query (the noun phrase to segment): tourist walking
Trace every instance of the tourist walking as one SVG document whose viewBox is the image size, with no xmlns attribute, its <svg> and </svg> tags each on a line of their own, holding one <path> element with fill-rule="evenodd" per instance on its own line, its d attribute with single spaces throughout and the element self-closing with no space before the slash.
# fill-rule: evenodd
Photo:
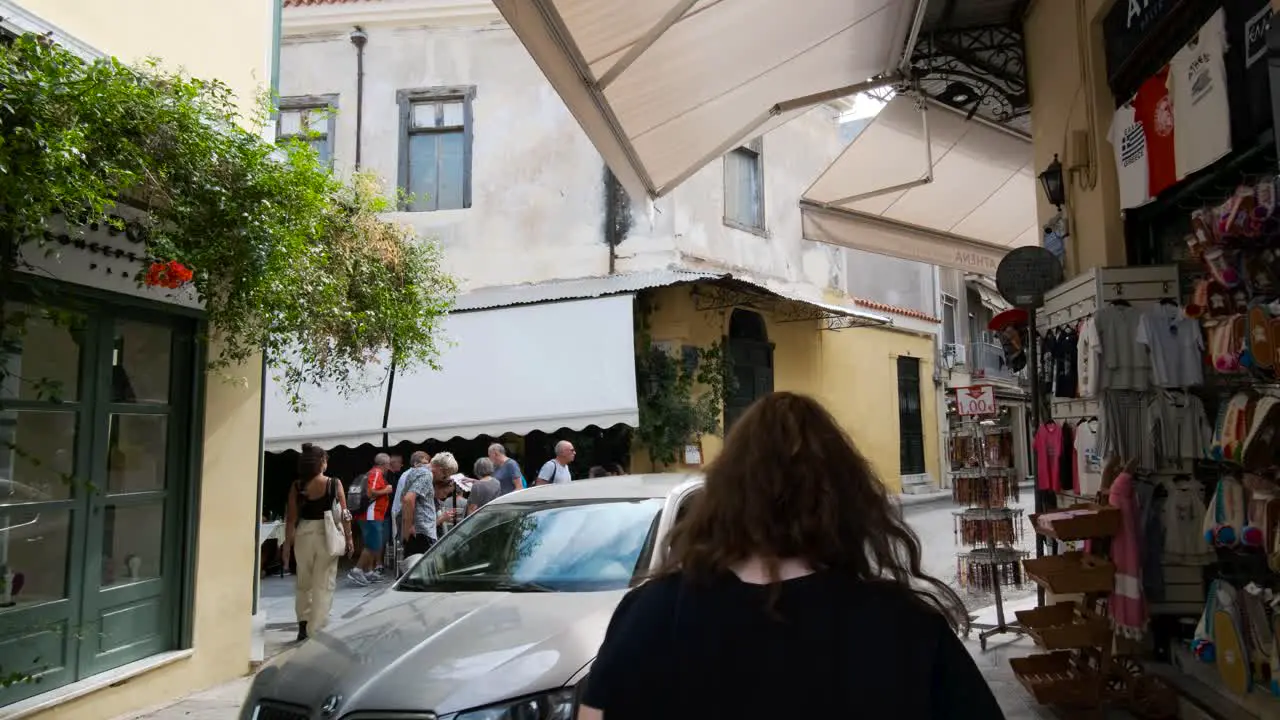
<svg viewBox="0 0 1280 720">
<path fill-rule="evenodd" d="M 536 477 L 536 484 L 540 485 L 549 484 L 561 484 L 571 482 L 572 478 L 569 466 L 576 456 L 576 451 L 572 443 L 566 440 L 561 440 L 555 444 L 555 456 L 541 467 Z"/>
<path fill-rule="evenodd" d="M 502 495 L 525 487 L 522 471 L 517 461 L 507 456 L 505 446 L 500 443 L 494 443 L 489 446 L 487 455 L 494 468 L 493 476 L 500 483 Z"/>
<path fill-rule="evenodd" d="M 364 507 L 356 511 L 364 547 L 356 566 L 347 574 L 352 581 L 360 586 L 383 581 L 383 576 L 375 570 L 381 560 L 385 541 L 386 519 L 390 510 L 392 489 L 386 480 L 391 460 L 387 453 L 378 453 L 375 457 L 373 466 L 358 483 L 363 484 Z"/>
<path fill-rule="evenodd" d="M 705 485 L 671 532 L 663 563 L 653 578 L 629 592 L 617 606 L 587 681 L 578 718 L 586 720 L 745 718 L 870 718 L 998 720 L 1004 717 L 991 691 L 956 633 L 968 623 L 964 607 L 952 588 L 921 571 L 921 546 L 869 463 L 827 411 L 813 399 L 790 393 L 773 393 L 756 402 L 733 424 L 720 454 L 705 470 Z"/>
<path fill-rule="evenodd" d="M 346 498 L 341 481 L 327 476 L 327 453 L 320 447 L 307 443 L 302 446 L 298 467 L 298 478 L 294 483 L 288 498 L 286 513 L 286 538 L 282 552 L 283 562 L 287 568 L 292 552 L 297 564 L 295 595 L 295 609 L 298 622 L 297 641 L 303 641 L 312 633 L 323 629 L 327 622 L 334 593 L 339 556 L 333 554 L 328 543 L 326 523 L 334 523 L 333 513 L 336 505 L 345 540 L 345 552 L 348 557 L 352 554 L 351 516 L 346 507 Z"/>
</svg>

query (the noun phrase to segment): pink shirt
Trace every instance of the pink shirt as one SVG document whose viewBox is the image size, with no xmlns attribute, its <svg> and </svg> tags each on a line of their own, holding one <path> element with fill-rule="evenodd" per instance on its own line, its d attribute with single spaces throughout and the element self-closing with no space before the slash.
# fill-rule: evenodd
<svg viewBox="0 0 1280 720">
<path fill-rule="evenodd" d="M 1059 486 L 1061 468 L 1060 461 L 1063 445 L 1063 437 L 1060 426 L 1053 422 L 1046 422 L 1037 430 L 1033 442 L 1033 448 L 1036 452 L 1037 464 L 1036 470 L 1037 478 L 1037 488 L 1041 490 L 1056 490 Z"/>
</svg>

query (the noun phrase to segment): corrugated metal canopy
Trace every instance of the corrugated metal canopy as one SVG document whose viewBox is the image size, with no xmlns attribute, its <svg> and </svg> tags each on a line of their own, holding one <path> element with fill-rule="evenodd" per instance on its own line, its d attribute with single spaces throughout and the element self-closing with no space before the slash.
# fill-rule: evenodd
<svg viewBox="0 0 1280 720">
<path fill-rule="evenodd" d="M 629 193 L 635 198 L 660 196 L 733 147 L 788 120 L 812 106 L 851 93 L 861 84 L 898 70 L 921 0 L 681 0 L 494 0 L 497 7 Z"/>
<path fill-rule="evenodd" d="M 1030 141 L 978 121 L 969 121 L 954 111 L 929 103 L 926 108 L 933 168 L 930 181 L 923 119 L 913 97 L 899 96 L 890 101 L 873 121 L 802 196 L 804 238 L 992 276 L 1001 259 L 1011 248 L 1040 242 L 1041 231 L 1036 214 L 1036 180 Z"/>
</svg>

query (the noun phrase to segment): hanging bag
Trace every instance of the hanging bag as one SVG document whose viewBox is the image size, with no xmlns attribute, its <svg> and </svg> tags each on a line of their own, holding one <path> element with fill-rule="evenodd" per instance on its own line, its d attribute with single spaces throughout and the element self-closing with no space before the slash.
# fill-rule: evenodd
<svg viewBox="0 0 1280 720">
<path fill-rule="evenodd" d="M 346 540 L 344 530 L 342 526 L 343 516 L 342 508 L 336 490 L 336 481 L 330 477 L 328 493 L 331 499 L 330 509 L 324 512 L 324 524 L 327 549 L 331 557 L 341 557 L 346 552 Z"/>
</svg>

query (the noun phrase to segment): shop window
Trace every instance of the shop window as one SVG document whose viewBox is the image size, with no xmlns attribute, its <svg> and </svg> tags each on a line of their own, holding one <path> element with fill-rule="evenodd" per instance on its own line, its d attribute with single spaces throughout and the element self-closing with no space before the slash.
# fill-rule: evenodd
<svg viewBox="0 0 1280 720">
<path fill-rule="evenodd" d="M 920 359 L 901 355 L 897 360 L 898 400 L 900 439 L 900 474 L 905 475 L 918 475 L 926 472 L 921 394 L 921 380 Z"/>
<path fill-rule="evenodd" d="M 724 221 L 726 225 L 758 234 L 765 232 L 762 140 L 758 138 L 750 143 L 734 149 L 724 156 Z"/>
<path fill-rule="evenodd" d="M 474 88 L 467 86 L 405 91 L 399 93 L 401 136 L 399 186 L 406 195 L 401 209 L 417 212 L 469 208 L 471 204 L 472 107 Z"/>
<path fill-rule="evenodd" d="M 323 165 L 332 167 L 333 159 L 333 144 L 337 99 L 336 94 L 316 97 L 290 97 L 281 99 L 277 121 L 276 136 L 278 141 L 300 140 L 315 151 Z"/>
</svg>

